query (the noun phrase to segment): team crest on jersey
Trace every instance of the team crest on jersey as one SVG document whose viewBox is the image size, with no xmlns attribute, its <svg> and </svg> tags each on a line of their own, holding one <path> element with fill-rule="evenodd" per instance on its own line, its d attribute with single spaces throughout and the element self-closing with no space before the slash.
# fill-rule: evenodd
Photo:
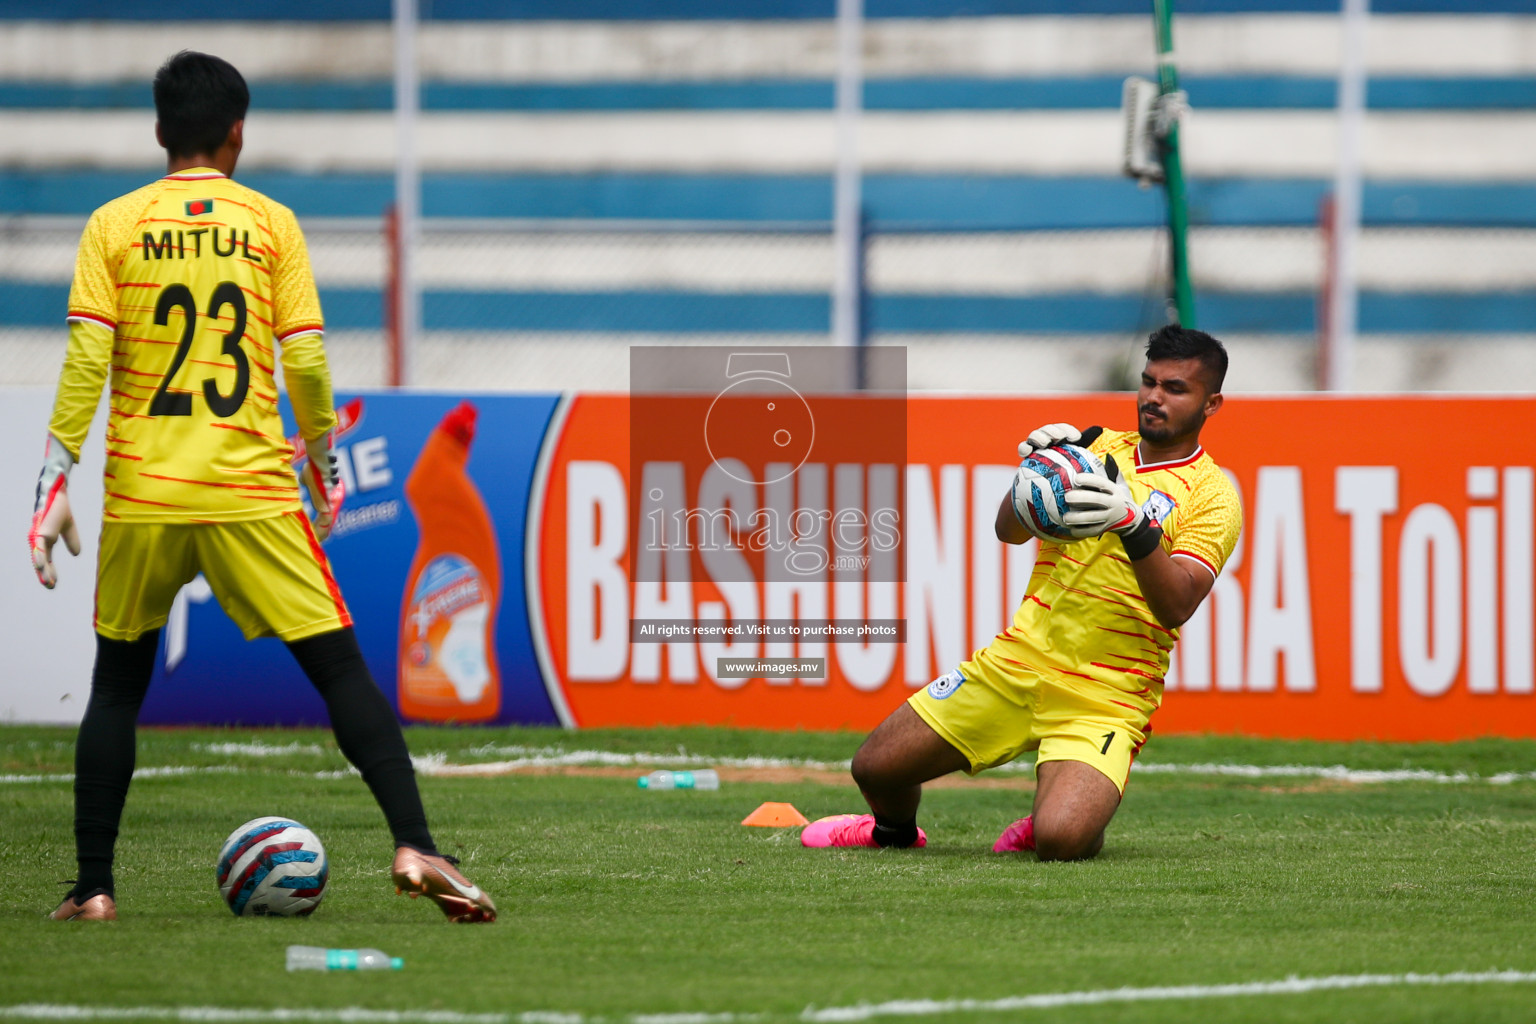
<svg viewBox="0 0 1536 1024">
<path fill-rule="evenodd" d="M 1146 501 L 1142 503 L 1141 507 L 1146 516 L 1153 522 L 1160 525 L 1166 520 L 1176 507 L 1176 502 L 1167 494 L 1158 490 L 1154 489 Z"/>
<path fill-rule="evenodd" d="M 213 212 L 214 202 L 212 199 L 202 199 L 200 200 L 190 200 L 185 202 L 185 212 L 187 216 L 196 216 Z"/>
<path fill-rule="evenodd" d="M 957 691 L 966 680 L 959 669 L 955 669 L 930 683 L 927 689 L 930 696 L 936 700 L 943 700 Z"/>
</svg>

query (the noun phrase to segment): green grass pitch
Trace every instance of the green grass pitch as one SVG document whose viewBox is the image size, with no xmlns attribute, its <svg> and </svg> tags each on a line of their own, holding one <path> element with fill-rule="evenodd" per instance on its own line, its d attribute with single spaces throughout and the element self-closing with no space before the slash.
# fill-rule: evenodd
<svg viewBox="0 0 1536 1024">
<path fill-rule="evenodd" d="M 381 816 L 324 731 L 142 730 L 138 767 L 205 770 L 140 776 L 131 791 L 118 858 L 119 922 L 105 926 L 46 922 L 73 872 L 70 784 L 73 729 L 9 726 L 0 738 L 0 1019 L 65 1019 L 69 1007 L 102 1008 L 80 1019 L 139 1019 L 123 1008 L 155 1008 L 161 1019 L 236 1020 L 208 1009 L 303 1011 L 245 1019 L 346 1021 L 348 1008 L 405 1014 L 401 1020 L 562 1024 L 707 1024 L 794 1021 L 812 1010 L 855 1008 L 842 1019 L 1005 1021 L 1525 1021 L 1536 1019 L 1536 982 L 1524 980 L 1216 996 L 1202 987 L 1358 975 L 1536 972 L 1536 741 L 1491 741 L 1438 745 L 1355 745 L 1158 736 L 1131 786 L 1097 861 L 1061 865 L 989 853 L 995 835 L 1028 807 L 1027 773 L 988 774 L 1010 785 L 963 784 L 928 792 L 921 817 L 931 842 L 925 851 L 803 850 L 796 831 L 741 827 L 737 822 L 764 800 L 790 801 L 809 817 L 863 808 L 846 774 L 767 782 L 728 777 L 719 792 L 644 793 L 634 783 L 644 766 L 611 774 L 423 775 L 422 786 L 439 844 L 499 901 L 501 920 L 493 926 L 450 926 L 430 904 L 394 895 L 386 876 L 391 850 Z M 852 734 L 738 732 L 702 729 L 598 731 L 409 729 L 412 752 L 449 765 L 506 760 L 516 748 L 846 761 L 859 742 Z M 292 815 L 322 835 L 332 871 L 324 905 L 309 919 L 234 919 L 219 901 L 211 864 L 226 833 L 250 816 Z M 287 944 L 381 948 L 407 962 L 397 974 L 292 974 L 283 969 Z M 1237 777 L 1172 770 L 1201 763 L 1423 770 L 1409 780 L 1362 782 L 1313 775 Z M 1016 996 L 1194 985 L 1193 995 L 1040 1008 L 993 1003 Z M 939 1001 L 910 1007 L 856 1008 L 896 1000 Z"/>
</svg>

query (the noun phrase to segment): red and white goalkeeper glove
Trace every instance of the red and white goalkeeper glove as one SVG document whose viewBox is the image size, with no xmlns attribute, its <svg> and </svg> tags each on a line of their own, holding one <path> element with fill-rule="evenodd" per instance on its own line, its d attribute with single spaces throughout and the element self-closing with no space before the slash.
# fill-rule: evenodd
<svg viewBox="0 0 1536 1024">
<path fill-rule="evenodd" d="M 52 549 L 61 536 L 72 555 L 79 555 L 81 546 L 67 495 L 67 480 L 75 460 L 64 445 L 50 433 L 45 448 L 45 460 L 38 482 L 33 515 L 28 535 L 32 562 L 39 581 L 50 590 L 56 585 L 57 575 L 52 559 Z"/>
<path fill-rule="evenodd" d="M 345 488 L 339 476 L 336 457 L 331 446 L 332 433 L 328 432 L 317 438 L 304 440 L 307 461 L 300 474 L 306 488 L 314 511 L 313 528 L 318 540 L 324 542 L 330 534 L 345 496 Z"/>
<path fill-rule="evenodd" d="M 1097 535 L 1112 531 L 1119 536 L 1130 560 L 1136 561 L 1149 555 L 1160 545 L 1163 535 L 1160 525 L 1150 519 L 1135 501 L 1112 456 L 1105 456 L 1106 475 L 1078 474 L 1074 487 L 1064 495 L 1068 510 L 1062 518 L 1065 525 L 1074 530 L 1088 530 Z"/>
</svg>

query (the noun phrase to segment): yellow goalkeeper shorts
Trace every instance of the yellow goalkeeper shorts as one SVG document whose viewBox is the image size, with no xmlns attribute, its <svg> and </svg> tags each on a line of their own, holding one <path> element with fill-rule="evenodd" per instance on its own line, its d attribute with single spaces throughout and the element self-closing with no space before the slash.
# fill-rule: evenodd
<svg viewBox="0 0 1536 1024">
<path fill-rule="evenodd" d="M 1123 793 L 1132 763 L 1150 732 L 1150 710 L 1142 711 L 1111 699 L 1124 696 L 1106 686 L 1102 695 L 1085 688 L 1094 684 L 1054 678 L 1003 659 L 991 648 L 984 648 L 953 670 L 912 695 L 907 703 L 943 738 L 968 758 L 970 775 L 1012 761 L 1026 751 L 1037 751 L 1036 764 L 1067 759 L 1090 765 L 1103 774 Z"/>
<path fill-rule="evenodd" d="M 165 624 L 173 601 L 181 587 L 202 572 L 222 608 L 249 639 L 274 635 L 291 642 L 353 624 L 326 557 L 303 512 L 297 511 L 258 520 L 218 523 L 104 523 L 98 563 L 95 632 L 109 639 L 131 641 Z"/>
</svg>

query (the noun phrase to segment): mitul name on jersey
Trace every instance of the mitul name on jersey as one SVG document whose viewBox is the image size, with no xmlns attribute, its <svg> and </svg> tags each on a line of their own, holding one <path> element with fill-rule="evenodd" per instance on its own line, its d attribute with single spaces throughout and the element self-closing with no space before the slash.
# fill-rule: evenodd
<svg viewBox="0 0 1536 1024">
<path fill-rule="evenodd" d="M 244 258 L 256 263 L 261 263 L 260 255 L 251 252 L 249 245 L 249 231 L 241 230 L 237 241 L 234 228 L 225 229 L 227 245 L 221 244 L 219 226 L 188 230 L 163 230 L 157 240 L 152 232 L 143 232 L 141 246 L 144 260 L 164 258 L 187 258 L 189 245 L 191 250 L 190 255 L 195 258 L 202 256 L 202 236 L 211 234 L 211 254 L 222 257 L 233 256 L 238 250 Z"/>
</svg>

